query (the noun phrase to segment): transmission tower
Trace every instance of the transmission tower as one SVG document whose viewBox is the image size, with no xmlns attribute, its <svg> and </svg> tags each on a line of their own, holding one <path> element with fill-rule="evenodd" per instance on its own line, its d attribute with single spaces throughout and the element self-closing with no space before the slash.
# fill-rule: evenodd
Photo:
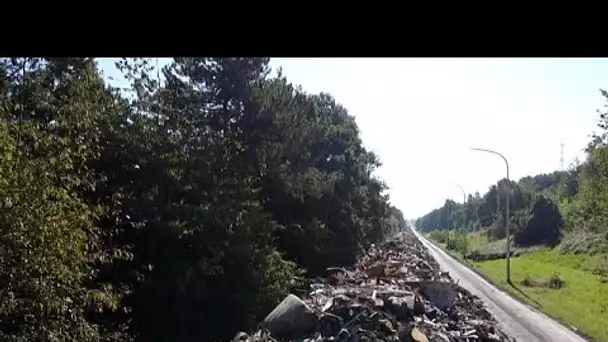
<svg viewBox="0 0 608 342">
<path fill-rule="evenodd" d="M 560 147 L 560 166 L 562 172 L 564 169 L 564 144 L 565 143 L 561 142 Z"/>
</svg>

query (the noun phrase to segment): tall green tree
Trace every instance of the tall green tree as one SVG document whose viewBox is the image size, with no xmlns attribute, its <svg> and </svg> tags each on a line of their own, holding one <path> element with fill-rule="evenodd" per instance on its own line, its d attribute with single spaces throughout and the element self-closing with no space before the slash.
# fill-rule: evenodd
<svg viewBox="0 0 608 342">
<path fill-rule="evenodd" d="M 17 58 L 0 60 L 2 133 L 2 166 L 0 170 L 0 198 L 5 198 L 0 226 L 2 230 L 0 247 L 1 273 L 0 291 L 4 296 L 0 307 L 1 339 L 9 341 L 34 341 L 101 340 L 115 336 L 113 331 L 88 320 L 88 314 L 97 309 L 113 308 L 118 296 L 116 292 L 92 281 L 96 270 L 93 266 L 100 255 L 98 232 L 95 219 L 100 209 L 89 204 L 84 194 L 94 191 L 96 184 L 94 175 L 88 166 L 99 154 L 100 128 L 108 105 L 113 103 L 96 71 L 94 60 L 85 58 Z"/>
<path fill-rule="evenodd" d="M 162 70 L 155 70 L 151 58 L 125 59 L 118 65 L 131 85 L 122 92 L 105 84 L 92 58 L 28 58 L 24 59 L 0 59 L 0 194 L 0 240 L 0 339 L 10 341 L 208 341 L 231 338 L 238 330 L 250 330 L 291 290 L 299 285 L 303 269 L 310 275 L 324 274 L 328 266 L 352 264 L 366 247 L 407 226 L 400 211 L 390 204 L 384 183 L 372 175 L 380 164 L 377 157 L 363 147 L 355 120 L 328 94 L 311 95 L 290 84 L 283 76 L 269 77 L 268 58 L 177 58 Z"/>
</svg>

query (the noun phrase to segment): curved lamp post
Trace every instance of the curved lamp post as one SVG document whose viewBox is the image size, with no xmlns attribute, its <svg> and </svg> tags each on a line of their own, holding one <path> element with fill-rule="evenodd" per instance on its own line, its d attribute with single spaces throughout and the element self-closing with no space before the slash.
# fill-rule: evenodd
<svg viewBox="0 0 608 342">
<path fill-rule="evenodd" d="M 464 189 L 461 185 L 455 184 L 449 184 L 451 185 L 459 188 L 461 191 L 463 195 L 463 206 L 465 206 L 464 226 L 466 229 L 467 223 L 466 206 L 466 201 L 467 203 L 466 197 L 466 193 Z"/>
<path fill-rule="evenodd" d="M 446 207 L 447 211 L 447 243 L 449 246 L 449 237 L 450 239 L 449 232 L 450 232 L 449 227 L 449 220 L 450 216 L 449 205 L 449 200 L 448 198 L 448 203 Z M 450 183 L 449 185 L 454 186 L 460 188 L 463 194 L 463 205 L 466 204 L 466 196 L 465 191 L 463 187 L 457 184 Z M 465 228 L 466 226 L 466 211 L 465 213 Z"/>
<path fill-rule="evenodd" d="M 509 190 L 508 186 L 509 180 L 509 165 L 507 159 L 500 153 L 492 150 L 479 148 L 471 148 L 471 150 L 476 151 L 484 152 L 494 154 L 500 156 L 504 160 L 506 167 L 507 190 L 506 193 L 506 241 L 507 239 L 506 246 L 506 278 L 507 284 L 511 282 L 510 274 L 511 269 L 510 264 L 510 243 L 509 210 Z"/>
<path fill-rule="evenodd" d="M 466 198 L 466 193 L 464 189 L 461 185 L 452 183 L 449 184 L 452 186 L 454 186 L 458 188 L 462 191 L 463 197 L 464 216 L 464 220 L 465 236 L 466 237 L 467 217 Z M 465 238 L 465 249 L 466 247 L 467 241 Z M 449 230 L 448 232 L 448 237 L 449 235 Z M 463 256 L 466 258 L 466 255 Z"/>
</svg>

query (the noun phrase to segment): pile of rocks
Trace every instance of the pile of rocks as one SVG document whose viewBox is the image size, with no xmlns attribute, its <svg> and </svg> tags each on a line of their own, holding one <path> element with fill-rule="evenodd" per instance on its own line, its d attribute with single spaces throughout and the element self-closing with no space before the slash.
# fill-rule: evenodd
<svg viewBox="0 0 608 342">
<path fill-rule="evenodd" d="M 494 320 L 486 310 L 480 299 L 456 284 L 447 273 L 440 273 L 438 265 L 411 231 L 406 231 L 380 246 L 372 246 L 354 269 L 332 268 L 328 277 L 312 284 L 310 293 L 302 299 L 290 294 L 269 314 L 260 326 L 260 330 L 251 336 L 240 332 L 233 341 L 300 341 L 304 342 L 323 341 L 351 341 L 355 342 L 376 341 L 422 342 L 429 341 L 515 341 L 496 328 Z"/>
</svg>

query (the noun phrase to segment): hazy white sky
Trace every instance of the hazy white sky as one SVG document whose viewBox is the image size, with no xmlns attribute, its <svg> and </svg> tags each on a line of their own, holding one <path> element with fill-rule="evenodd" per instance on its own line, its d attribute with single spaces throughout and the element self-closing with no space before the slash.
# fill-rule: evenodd
<svg viewBox="0 0 608 342">
<path fill-rule="evenodd" d="M 272 68 L 282 67 L 284 75 L 295 84 L 300 84 L 308 93 L 329 92 L 356 118 L 365 145 L 378 154 L 383 164 L 377 173 L 390 187 L 391 202 L 403 211 L 406 218 L 415 218 L 441 205 L 447 197 L 462 203 L 462 191 L 451 184 L 459 184 L 469 193 L 484 192 L 506 173 L 504 162 L 499 156 L 471 151 L 469 146 L 497 150 L 509 160 L 512 180 L 539 173 L 551 172 L 560 168 L 560 142 L 564 143 L 565 167 L 576 157 L 584 158 L 582 150 L 586 145 L 599 117 L 596 110 L 604 107 L 604 101 L 598 89 L 608 87 L 608 59 L 416 59 L 412 58 L 394 59 L 318 58 L 312 59 L 290 58 L 271 59 Z M 111 61 L 106 60 L 99 63 L 107 75 L 115 74 Z"/>
</svg>

